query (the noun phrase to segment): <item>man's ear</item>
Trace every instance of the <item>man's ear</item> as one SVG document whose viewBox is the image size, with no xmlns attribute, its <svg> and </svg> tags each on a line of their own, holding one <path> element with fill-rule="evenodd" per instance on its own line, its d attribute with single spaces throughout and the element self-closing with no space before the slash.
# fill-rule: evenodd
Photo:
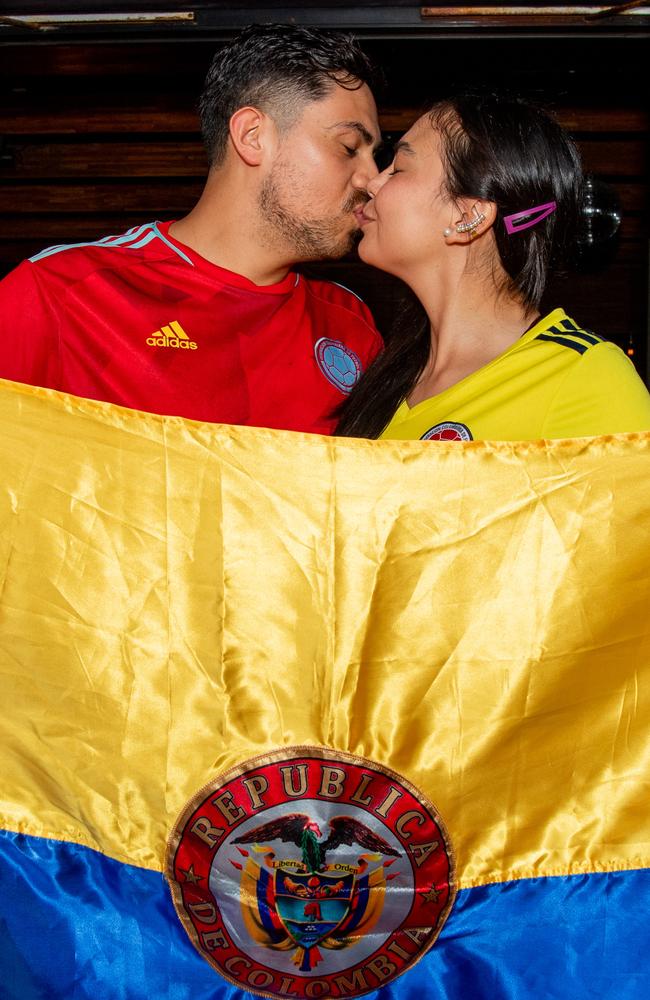
<svg viewBox="0 0 650 1000">
<path fill-rule="evenodd" d="M 449 244 L 466 244 L 473 241 L 492 227 L 496 219 L 497 209 L 495 202 L 474 198 L 461 198 L 454 203 L 450 226 L 444 232 L 445 241 Z"/>
<path fill-rule="evenodd" d="M 249 166 L 257 166 L 261 163 L 271 135 L 275 130 L 272 120 L 263 112 L 253 106 L 248 106 L 238 109 L 232 116 L 229 123 L 230 139 L 235 150 L 239 157 Z"/>
</svg>

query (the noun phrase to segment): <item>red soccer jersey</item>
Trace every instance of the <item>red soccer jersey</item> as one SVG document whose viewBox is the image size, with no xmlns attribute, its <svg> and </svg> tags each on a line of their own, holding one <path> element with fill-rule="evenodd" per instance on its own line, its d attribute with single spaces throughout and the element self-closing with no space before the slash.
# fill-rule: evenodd
<svg viewBox="0 0 650 1000">
<path fill-rule="evenodd" d="M 122 236 L 105 238 L 94 243 L 49 248 L 18 267 L 0 285 L 0 377 L 51 388 L 138 409 L 208 421 L 330 433 L 337 422 L 331 414 L 382 345 L 368 310 L 352 292 L 329 282 L 308 280 L 293 273 L 272 286 L 257 286 L 249 280 L 210 263 L 168 235 L 169 223 L 152 223 L 132 229 Z"/>
</svg>

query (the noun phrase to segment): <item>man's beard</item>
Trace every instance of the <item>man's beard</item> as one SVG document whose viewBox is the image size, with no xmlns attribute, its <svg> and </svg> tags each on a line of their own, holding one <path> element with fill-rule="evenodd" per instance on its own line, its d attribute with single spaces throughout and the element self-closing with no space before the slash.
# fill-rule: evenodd
<svg viewBox="0 0 650 1000">
<path fill-rule="evenodd" d="M 350 221 L 350 231 L 341 230 L 346 220 L 357 206 L 365 204 L 368 199 L 360 192 L 354 192 L 344 205 L 340 214 L 336 217 L 320 218 L 299 217 L 283 205 L 274 170 L 263 183 L 259 197 L 259 208 L 263 219 L 271 228 L 276 238 L 273 242 L 279 241 L 285 247 L 291 250 L 296 261 L 335 259 L 342 257 L 351 250 L 361 236 L 360 230 Z"/>
</svg>

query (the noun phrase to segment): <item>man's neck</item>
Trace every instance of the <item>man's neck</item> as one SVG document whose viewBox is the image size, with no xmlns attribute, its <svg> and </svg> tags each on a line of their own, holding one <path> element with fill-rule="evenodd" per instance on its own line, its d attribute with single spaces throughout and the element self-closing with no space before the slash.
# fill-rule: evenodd
<svg viewBox="0 0 650 1000">
<path fill-rule="evenodd" d="M 260 238 L 255 209 L 246 193 L 225 178 L 210 176 L 200 199 L 190 212 L 171 226 L 169 231 L 171 236 L 211 263 L 243 276 L 259 286 L 267 286 L 283 280 L 294 264 L 287 254 Z"/>
</svg>

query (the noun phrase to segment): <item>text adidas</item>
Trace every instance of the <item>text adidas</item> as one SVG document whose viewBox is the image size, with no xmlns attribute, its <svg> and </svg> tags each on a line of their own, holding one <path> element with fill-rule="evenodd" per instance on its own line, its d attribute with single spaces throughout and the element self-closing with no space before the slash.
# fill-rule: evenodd
<svg viewBox="0 0 650 1000">
<path fill-rule="evenodd" d="M 194 350 L 198 349 L 197 343 L 189 340 L 180 340 L 176 337 L 169 337 L 165 335 L 147 337 L 146 343 L 152 346 L 168 347 Z"/>
<path fill-rule="evenodd" d="M 145 340 L 148 345 L 155 346 L 185 349 L 186 350 L 197 350 L 198 346 L 196 342 L 190 340 L 187 334 L 177 320 L 172 320 L 168 325 L 164 325 L 152 335 Z"/>
</svg>

